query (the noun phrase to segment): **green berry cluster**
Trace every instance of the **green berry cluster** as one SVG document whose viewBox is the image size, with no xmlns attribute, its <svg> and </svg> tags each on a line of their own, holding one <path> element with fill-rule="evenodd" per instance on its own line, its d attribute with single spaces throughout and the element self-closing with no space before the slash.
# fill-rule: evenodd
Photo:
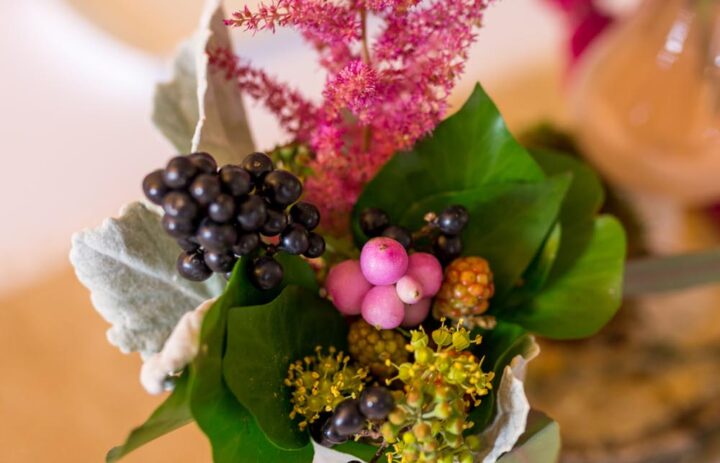
<svg viewBox="0 0 720 463">
<path fill-rule="evenodd" d="M 423 330 L 413 331 L 408 350 L 414 353 L 414 361 L 397 365 L 397 376 L 387 383 L 397 380 L 403 383 L 404 395 L 398 398 L 395 409 L 389 414 L 388 419 L 380 428 L 384 441 L 393 447 L 388 460 L 403 463 L 418 462 L 451 463 L 455 462 L 468 463 L 473 462 L 473 452 L 479 450 L 480 440 L 475 436 L 463 437 L 463 432 L 474 425 L 468 419 L 469 407 L 479 405 L 482 397 L 488 393 L 494 374 L 481 371 L 481 362 L 467 350 L 471 345 L 481 342 L 481 337 L 471 338 L 470 333 L 459 324 L 456 328 L 446 327 L 444 323 L 429 336 Z"/>
<path fill-rule="evenodd" d="M 304 429 L 316 420 L 322 413 L 333 411 L 337 405 L 349 398 L 357 398 L 364 388 L 368 372 L 364 369 L 349 364 L 351 358 L 342 352 L 338 352 L 334 347 L 330 347 L 327 353 L 323 353 L 322 348 L 318 346 L 314 356 L 308 356 L 291 364 L 284 384 L 292 389 L 291 401 L 293 408 L 290 417 L 294 420 L 297 416 L 302 418 L 299 424 L 300 429 Z"/>
</svg>

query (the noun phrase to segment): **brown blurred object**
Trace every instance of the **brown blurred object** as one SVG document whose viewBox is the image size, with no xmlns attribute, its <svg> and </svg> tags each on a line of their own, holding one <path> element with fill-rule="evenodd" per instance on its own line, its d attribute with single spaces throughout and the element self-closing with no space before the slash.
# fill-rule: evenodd
<svg viewBox="0 0 720 463">
<path fill-rule="evenodd" d="M 720 3 L 716 0 L 645 0 L 638 11 L 619 23 L 597 41 L 582 60 L 573 78 L 572 102 L 579 141 L 591 160 L 613 181 L 632 191 L 642 191 L 689 204 L 701 204 L 720 199 L 720 182 L 716 179 L 720 166 Z"/>
<path fill-rule="evenodd" d="M 52 462 L 100 462 L 111 447 L 120 444 L 131 428 L 142 423 L 163 399 L 145 394 L 138 381 L 140 362 L 139 356 L 122 354 L 106 342 L 105 333 L 108 326 L 92 308 L 87 290 L 80 285 L 68 265 L 66 272 L 0 299 L 0 364 L 3 370 L 0 385 L 0 458 L 3 463 Z M 129 455 L 123 462 L 161 462 L 194 463 L 211 461 L 209 445 L 194 425 L 189 425 Z"/>
</svg>

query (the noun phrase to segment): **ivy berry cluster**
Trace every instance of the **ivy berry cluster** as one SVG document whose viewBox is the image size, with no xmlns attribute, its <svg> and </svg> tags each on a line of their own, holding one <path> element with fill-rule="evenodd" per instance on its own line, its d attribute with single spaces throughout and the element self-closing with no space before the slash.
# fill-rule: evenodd
<svg viewBox="0 0 720 463">
<path fill-rule="evenodd" d="M 460 256 L 464 247 L 460 235 L 469 221 L 469 213 L 466 208 L 461 205 L 451 205 L 438 214 L 430 212 L 425 215 L 426 226 L 414 233 L 404 227 L 391 223 L 390 216 L 383 210 L 376 208 L 368 208 L 362 211 L 360 217 L 360 226 L 364 234 L 371 238 L 380 236 L 394 239 L 403 245 L 407 250 L 412 248 L 420 250 L 422 239 L 429 239 L 432 245 L 433 254 L 443 263 L 448 263 Z"/>
<path fill-rule="evenodd" d="M 370 437 L 373 429 L 383 423 L 395 406 L 395 399 L 388 388 L 378 386 L 374 386 L 364 390 L 358 399 L 347 399 L 336 406 L 332 414 L 322 426 L 320 444 L 329 447 L 343 443 L 354 437 Z"/>
<path fill-rule="evenodd" d="M 275 169 L 271 158 L 263 153 L 253 153 L 245 157 L 240 165 L 225 165 L 218 169 L 215 159 L 209 154 L 200 152 L 172 158 L 164 169 L 157 170 L 146 176 L 143 182 L 143 190 L 149 200 L 163 208 L 162 224 L 166 232 L 175 239 L 183 251 L 177 260 L 177 269 L 181 276 L 191 281 L 204 281 L 214 273 L 226 274 L 232 270 L 239 257 L 253 255 L 260 250 L 265 251 L 253 260 L 250 270 L 251 281 L 260 289 L 270 289 L 277 286 L 283 279 L 283 266 L 272 256 L 279 251 L 311 258 L 321 257 L 325 250 L 325 240 L 313 231 L 320 223 L 320 213 L 314 205 L 306 202 L 297 202 L 303 191 L 302 183 L 296 176 L 285 170 Z"/>
</svg>

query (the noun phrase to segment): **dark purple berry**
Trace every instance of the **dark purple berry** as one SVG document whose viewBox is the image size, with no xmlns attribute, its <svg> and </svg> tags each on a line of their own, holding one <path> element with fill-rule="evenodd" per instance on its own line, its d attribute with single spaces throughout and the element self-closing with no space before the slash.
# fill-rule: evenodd
<svg viewBox="0 0 720 463">
<path fill-rule="evenodd" d="M 228 224 L 218 224 L 206 219 L 200 226 L 197 231 L 196 238 L 201 246 L 208 251 L 217 252 L 224 252 L 229 250 L 235 243 L 237 239 L 237 233 L 234 227 Z"/>
<path fill-rule="evenodd" d="M 332 425 L 330 421 L 328 421 L 323 425 L 321 435 L 322 435 L 321 444 L 326 447 L 331 447 L 335 445 L 341 444 L 347 441 L 347 437 L 340 434 L 338 432 Z"/>
<path fill-rule="evenodd" d="M 275 259 L 269 256 L 263 256 L 256 259 L 253 263 L 250 270 L 250 277 L 255 286 L 264 290 L 268 290 L 276 287 L 282 282 L 283 276 L 283 268 Z"/>
<path fill-rule="evenodd" d="M 320 221 L 320 214 L 318 208 L 312 204 L 305 202 L 297 202 L 290 210 L 290 215 L 293 222 L 304 226 L 309 231 L 314 230 L 318 225 Z"/>
<path fill-rule="evenodd" d="M 283 232 L 280 239 L 280 248 L 286 252 L 291 254 L 298 255 L 305 253 L 309 247 L 309 233 L 302 225 L 294 224 L 290 224 Z"/>
<path fill-rule="evenodd" d="M 250 254 L 256 250 L 259 246 L 261 242 L 259 234 L 255 232 L 246 233 L 239 235 L 236 243 L 233 247 L 233 252 L 237 255 L 241 256 L 245 256 Z"/>
<path fill-rule="evenodd" d="M 179 273 L 183 278 L 193 281 L 203 281 L 209 278 L 212 274 L 212 272 L 205 263 L 202 253 L 196 252 L 185 252 L 180 254 L 176 266 Z"/>
<path fill-rule="evenodd" d="M 363 392 L 359 400 L 359 410 L 365 417 L 371 420 L 384 420 L 393 409 L 394 407 L 394 400 L 389 390 L 383 387 L 370 387 Z"/>
<path fill-rule="evenodd" d="M 164 215 L 162 219 L 162 225 L 166 232 L 171 236 L 175 238 L 188 238 L 193 235 L 195 228 L 194 224 L 190 221 L 172 217 L 168 215 Z"/>
<path fill-rule="evenodd" d="M 237 220 L 243 231 L 258 231 L 264 224 L 267 218 L 267 207 L 265 202 L 261 197 L 252 195 L 248 197 L 239 204 L 237 208 Z"/>
<path fill-rule="evenodd" d="M 223 252 L 219 253 L 209 252 L 204 252 L 204 260 L 208 267 L 215 272 L 220 273 L 226 273 L 232 271 L 237 259 L 232 252 Z"/>
<path fill-rule="evenodd" d="M 329 421 L 332 428 L 341 436 L 349 437 L 359 432 L 364 427 L 365 419 L 360 412 L 358 405 L 358 401 L 353 399 L 349 399 L 340 403 L 335 409 Z"/>
<path fill-rule="evenodd" d="M 407 249 L 411 247 L 412 243 L 412 237 L 410 232 L 405 228 L 400 226 L 394 225 L 390 225 L 383 231 L 381 235 L 385 237 L 391 238 L 399 242 L 403 247 Z"/>
<path fill-rule="evenodd" d="M 285 213 L 283 212 L 268 208 L 267 211 L 267 216 L 266 220 L 261 229 L 262 234 L 269 237 L 278 235 L 285 229 L 288 223 L 287 217 Z"/>
<path fill-rule="evenodd" d="M 217 175 L 211 174 L 201 174 L 193 181 L 190 187 L 190 193 L 196 201 L 202 205 L 207 205 L 216 199 L 221 192 L 220 189 L 220 181 Z"/>
<path fill-rule="evenodd" d="M 324 254 L 326 246 L 325 240 L 318 233 L 310 232 L 308 237 L 309 243 L 308 249 L 304 252 L 304 256 L 308 258 L 316 258 L 320 257 Z"/>
<path fill-rule="evenodd" d="M 267 174 L 264 179 L 262 193 L 268 199 L 274 204 L 282 207 L 286 207 L 298 200 L 302 193 L 302 185 L 298 178 L 291 173 L 283 170 L 276 170 Z"/>
<path fill-rule="evenodd" d="M 244 169 L 239 166 L 233 165 L 226 165 L 221 168 L 219 172 L 220 178 L 224 191 L 233 196 L 238 198 L 247 194 L 252 190 L 253 184 L 251 175 Z"/>
<path fill-rule="evenodd" d="M 226 223 L 233 219 L 235 212 L 235 202 L 232 196 L 225 194 L 220 194 L 212 201 L 208 207 L 208 216 L 214 221 L 220 223 Z"/>
<path fill-rule="evenodd" d="M 169 190 L 163 181 L 164 172 L 161 168 L 147 175 L 144 179 L 142 185 L 145 196 L 154 204 L 161 205 L 163 200 Z"/>
<path fill-rule="evenodd" d="M 215 174 L 217 170 L 217 165 L 215 160 L 210 154 L 203 152 L 198 152 L 189 155 L 188 157 L 195 166 L 200 173 L 211 174 Z"/>
<path fill-rule="evenodd" d="M 360 216 L 359 222 L 363 233 L 369 237 L 375 237 L 380 236 L 385 229 L 390 225 L 390 219 L 387 213 L 377 208 L 368 208 L 363 210 Z"/>
<path fill-rule="evenodd" d="M 450 235 L 458 235 L 468 223 L 469 218 L 469 214 L 466 208 L 460 205 L 455 205 L 447 208 L 438 215 L 436 222 L 439 229 L 444 233 Z"/>
<path fill-rule="evenodd" d="M 461 255 L 463 247 L 461 238 L 456 235 L 441 235 L 436 238 L 433 246 L 436 257 L 443 263 L 448 263 Z"/>
<path fill-rule="evenodd" d="M 179 219 L 190 221 L 196 217 L 198 211 L 198 207 L 194 200 L 186 193 L 178 191 L 173 191 L 166 195 L 163 201 L 163 208 L 165 213 L 170 216 Z"/>
<path fill-rule="evenodd" d="M 274 167 L 271 158 L 264 153 L 256 152 L 245 157 L 241 163 L 241 166 L 256 180 L 262 179 L 264 176 L 272 171 Z"/>
<path fill-rule="evenodd" d="M 189 237 L 187 238 L 180 238 L 176 240 L 181 249 L 187 252 L 192 252 L 196 251 L 201 246 L 195 241 L 194 237 Z"/>
<path fill-rule="evenodd" d="M 187 187 L 198 172 L 197 168 L 187 156 L 178 156 L 171 159 L 168 163 L 163 175 L 164 183 L 169 187 L 175 189 L 179 189 Z"/>
</svg>

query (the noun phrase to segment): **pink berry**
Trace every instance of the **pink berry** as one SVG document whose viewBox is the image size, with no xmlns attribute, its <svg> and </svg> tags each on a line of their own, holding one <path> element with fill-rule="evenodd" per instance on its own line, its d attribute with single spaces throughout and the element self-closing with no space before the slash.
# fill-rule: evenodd
<svg viewBox="0 0 720 463">
<path fill-rule="evenodd" d="M 360 263 L 365 278 L 374 285 L 380 286 L 391 285 L 397 282 L 400 278 L 406 274 L 409 259 L 405 248 L 397 241 L 390 238 L 382 237 L 378 237 L 370 240 L 365 244 L 361 252 Z"/>
<path fill-rule="evenodd" d="M 331 297 L 334 304 L 339 311 L 346 315 L 356 315 L 360 314 L 363 300 L 365 296 L 372 287 L 372 286 L 365 278 L 362 273 L 359 262 L 355 260 L 347 260 L 332 267 L 329 272 L 326 281 L 326 289 Z"/>
<path fill-rule="evenodd" d="M 437 258 L 431 254 L 418 252 L 409 256 L 409 263 L 407 273 L 418 281 L 422 287 L 424 297 L 432 297 L 436 295 L 440 289 L 443 279 L 443 270 L 441 265 Z"/>
<path fill-rule="evenodd" d="M 415 304 L 423 298 L 423 289 L 419 281 L 411 276 L 407 275 L 401 278 L 396 284 L 396 290 L 399 298 L 406 304 Z"/>
<path fill-rule="evenodd" d="M 408 305 L 405 306 L 405 314 L 402 323 L 402 327 L 408 328 L 412 328 L 416 327 L 424 321 L 428 317 L 431 305 L 431 298 L 425 298 L 414 304 Z"/>
<path fill-rule="evenodd" d="M 405 305 L 398 297 L 394 286 L 388 285 L 374 287 L 366 294 L 362 304 L 362 316 L 366 322 L 374 326 L 379 329 L 393 329 L 399 327 L 405 315 Z"/>
</svg>

